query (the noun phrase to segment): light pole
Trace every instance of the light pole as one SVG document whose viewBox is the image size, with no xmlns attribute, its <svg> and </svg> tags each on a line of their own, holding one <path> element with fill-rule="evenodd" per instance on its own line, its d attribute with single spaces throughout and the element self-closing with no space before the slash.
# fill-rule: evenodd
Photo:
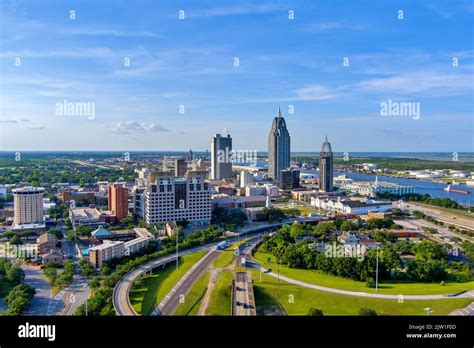
<svg viewBox="0 0 474 348">
<path fill-rule="evenodd" d="M 87 303 L 88 299 L 88 284 L 86 283 L 85 291 L 85 295 L 86 299 L 85 300 L 85 315 L 88 316 L 88 307 Z"/>
<path fill-rule="evenodd" d="M 377 245 L 376 252 L 376 279 L 375 283 L 376 293 L 378 290 L 378 249 L 379 249 Z"/>
<path fill-rule="evenodd" d="M 178 242 L 179 234 L 179 230 L 176 230 L 176 268 L 177 270 L 179 265 L 178 258 Z"/>
<path fill-rule="evenodd" d="M 277 259 L 277 282 L 279 285 L 279 263 L 280 259 L 278 257 Z"/>
</svg>

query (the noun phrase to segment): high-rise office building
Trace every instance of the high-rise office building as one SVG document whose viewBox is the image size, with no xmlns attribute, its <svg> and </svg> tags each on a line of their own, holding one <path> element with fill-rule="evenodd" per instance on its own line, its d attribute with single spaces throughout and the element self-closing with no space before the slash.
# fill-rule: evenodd
<svg viewBox="0 0 474 348">
<path fill-rule="evenodd" d="M 278 114 L 274 119 L 268 138 L 268 176 L 273 179 L 279 179 L 280 171 L 287 169 L 290 165 L 290 136 L 286 126 L 285 119 L 281 116 L 281 111 L 279 108 Z"/>
<path fill-rule="evenodd" d="M 110 185 L 108 189 L 108 208 L 111 213 L 111 215 L 115 217 L 116 221 L 119 221 L 128 216 L 128 190 L 123 184 L 117 183 L 113 183 L 115 184 Z"/>
<path fill-rule="evenodd" d="M 193 225 L 210 225 L 212 208 L 212 185 L 204 181 L 204 175 L 195 174 L 189 171 L 186 177 L 177 177 L 157 176 L 154 182 L 148 182 L 144 194 L 144 219 L 149 224 L 154 224 L 159 222 L 176 221 L 186 220 Z"/>
<path fill-rule="evenodd" d="M 282 170 L 280 172 L 279 187 L 283 190 L 289 190 L 293 189 L 301 187 L 300 186 L 300 171 L 296 170 Z"/>
<path fill-rule="evenodd" d="M 325 140 L 321 148 L 319 159 L 319 190 L 324 192 L 328 192 L 333 191 L 333 153 L 329 142 L 326 135 Z"/>
<path fill-rule="evenodd" d="M 45 189 L 41 187 L 23 187 L 23 188 L 12 189 L 14 206 L 14 217 L 12 230 L 30 228 L 41 228 L 45 226 L 43 204 L 43 196 L 45 192 Z"/>
<path fill-rule="evenodd" d="M 175 176 L 178 177 L 184 177 L 187 171 L 187 164 L 185 160 L 186 159 L 181 158 L 179 159 L 175 159 Z"/>
<path fill-rule="evenodd" d="M 211 144 L 211 179 L 215 180 L 226 179 L 232 179 L 232 138 L 228 135 L 224 137 L 217 133 L 212 139 Z"/>
</svg>

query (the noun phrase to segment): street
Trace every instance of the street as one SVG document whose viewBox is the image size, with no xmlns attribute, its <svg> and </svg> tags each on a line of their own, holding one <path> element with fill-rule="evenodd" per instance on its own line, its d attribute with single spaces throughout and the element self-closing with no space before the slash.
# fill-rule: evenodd
<svg viewBox="0 0 474 348">
<path fill-rule="evenodd" d="M 31 316 L 42 315 L 52 315 L 49 310 L 50 306 L 51 289 L 50 285 L 39 266 L 23 265 L 22 264 L 22 268 L 25 274 L 25 282 L 29 285 L 34 288 L 36 292 L 34 296 L 33 300 L 28 310 L 27 315 L 33 315 Z"/>
</svg>

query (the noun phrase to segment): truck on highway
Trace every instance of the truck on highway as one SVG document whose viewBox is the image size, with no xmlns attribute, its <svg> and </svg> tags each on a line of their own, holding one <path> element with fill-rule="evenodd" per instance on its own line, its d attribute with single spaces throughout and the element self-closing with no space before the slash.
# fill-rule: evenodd
<svg viewBox="0 0 474 348">
<path fill-rule="evenodd" d="M 247 258 L 243 257 L 241 259 L 241 266 L 244 267 L 246 266 L 246 259 Z"/>
</svg>

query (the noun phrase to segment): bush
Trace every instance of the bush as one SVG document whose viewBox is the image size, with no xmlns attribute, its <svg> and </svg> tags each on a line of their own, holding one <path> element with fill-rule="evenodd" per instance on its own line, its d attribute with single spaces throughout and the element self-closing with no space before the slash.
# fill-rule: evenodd
<svg viewBox="0 0 474 348">
<path fill-rule="evenodd" d="M 375 309 L 371 308 L 364 307 L 359 310 L 359 316 L 376 316 L 378 315 Z"/>
<path fill-rule="evenodd" d="M 370 277 L 366 279 L 366 286 L 369 288 L 375 288 L 375 280 L 372 278 Z"/>
<path fill-rule="evenodd" d="M 310 308 L 307 315 L 310 316 L 322 316 L 324 315 L 322 310 L 320 309 L 314 308 Z"/>
</svg>

